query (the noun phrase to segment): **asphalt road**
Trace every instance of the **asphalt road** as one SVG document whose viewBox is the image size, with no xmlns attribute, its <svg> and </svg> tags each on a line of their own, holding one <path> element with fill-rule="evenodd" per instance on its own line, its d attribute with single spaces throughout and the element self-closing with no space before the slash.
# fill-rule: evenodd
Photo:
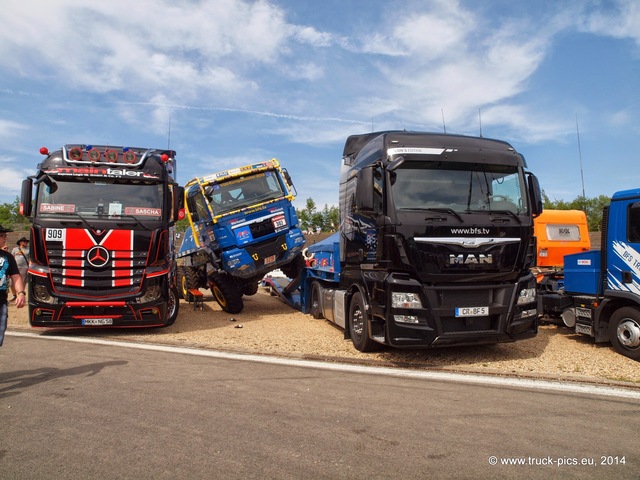
<svg viewBox="0 0 640 480">
<path fill-rule="evenodd" d="M 281 364 L 186 354 L 185 349 L 145 350 L 139 345 L 128 347 L 9 335 L 0 351 L 0 479 L 228 479 L 311 478 L 343 479 L 412 478 L 557 478 L 640 479 L 640 398 L 503 385 L 373 373 L 369 371 L 329 370 L 291 361 Z"/>
</svg>

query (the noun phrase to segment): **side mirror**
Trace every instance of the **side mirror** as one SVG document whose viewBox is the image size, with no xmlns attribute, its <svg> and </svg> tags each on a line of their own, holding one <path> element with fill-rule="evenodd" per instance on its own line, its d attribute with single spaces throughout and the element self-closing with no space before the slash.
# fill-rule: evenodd
<svg viewBox="0 0 640 480">
<path fill-rule="evenodd" d="M 182 217 L 184 217 L 184 187 L 176 186 L 174 189 L 174 196 L 172 208 L 173 208 L 173 217 L 176 221 L 182 219 L 180 214 L 182 210 Z"/>
<path fill-rule="evenodd" d="M 537 177 L 529 172 L 527 180 L 528 182 L 529 200 L 530 198 L 532 213 L 535 218 L 540 215 L 543 211 L 543 207 L 542 196 L 540 186 Z"/>
<path fill-rule="evenodd" d="M 297 196 L 297 191 L 293 183 L 290 175 L 287 170 L 283 168 L 282 171 L 283 175 L 291 193 L 295 196 Z"/>
<path fill-rule="evenodd" d="M 355 210 L 361 212 L 374 212 L 373 181 L 373 168 L 367 167 L 357 171 L 356 180 Z"/>
<path fill-rule="evenodd" d="M 22 184 L 20 204 L 20 214 L 26 217 L 30 217 L 32 212 L 32 199 L 33 183 L 31 178 L 26 178 L 28 179 L 23 180 Z"/>
</svg>

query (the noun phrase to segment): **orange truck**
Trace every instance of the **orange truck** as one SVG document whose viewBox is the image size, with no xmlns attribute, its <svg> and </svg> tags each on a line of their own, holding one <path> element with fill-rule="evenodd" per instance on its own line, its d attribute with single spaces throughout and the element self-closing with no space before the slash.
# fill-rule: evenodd
<svg viewBox="0 0 640 480">
<path fill-rule="evenodd" d="M 549 321 L 559 320 L 564 306 L 556 304 L 558 296 L 545 296 L 545 293 L 556 293 L 564 288 L 564 256 L 575 253 L 589 251 L 591 246 L 588 225 L 585 212 L 578 210 L 544 210 L 542 214 L 534 219 L 534 230 L 537 246 L 535 271 L 538 285 L 538 298 L 541 303 L 541 310 L 546 316 Z"/>
</svg>

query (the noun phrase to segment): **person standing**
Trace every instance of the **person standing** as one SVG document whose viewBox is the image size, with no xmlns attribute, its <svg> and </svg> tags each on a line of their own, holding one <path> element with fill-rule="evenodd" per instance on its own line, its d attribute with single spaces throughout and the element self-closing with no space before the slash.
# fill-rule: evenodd
<svg viewBox="0 0 640 480">
<path fill-rule="evenodd" d="M 13 231 L 0 225 L 0 346 L 2 346 L 7 325 L 8 312 L 7 291 L 9 284 L 9 280 L 11 280 L 16 290 L 15 306 L 20 309 L 26 305 L 26 294 L 20 273 L 15 259 L 12 254 L 3 249 L 6 245 L 7 233 Z"/>
<path fill-rule="evenodd" d="M 29 257 L 29 240 L 23 236 L 17 241 L 16 246 L 12 251 L 12 253 L 16 261 L 23 284 L 25 291 L 27 284 L 28 279 Z"/>
</svg>

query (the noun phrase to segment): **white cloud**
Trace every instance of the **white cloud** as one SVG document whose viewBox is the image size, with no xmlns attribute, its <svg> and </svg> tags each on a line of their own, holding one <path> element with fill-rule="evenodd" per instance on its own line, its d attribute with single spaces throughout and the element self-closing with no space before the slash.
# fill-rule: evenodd
<svg viewBox="0 0 640 480">
<path fill-rule="evenodd" d="M 617 38 L 632 38 L 640 47 L 640 3 L 636 0 L 615 0 L 610 3 L 608 2 L 600 9 L 587 16 L 583 24 L 583 28 L 589 32 Z"/>
</svg>

